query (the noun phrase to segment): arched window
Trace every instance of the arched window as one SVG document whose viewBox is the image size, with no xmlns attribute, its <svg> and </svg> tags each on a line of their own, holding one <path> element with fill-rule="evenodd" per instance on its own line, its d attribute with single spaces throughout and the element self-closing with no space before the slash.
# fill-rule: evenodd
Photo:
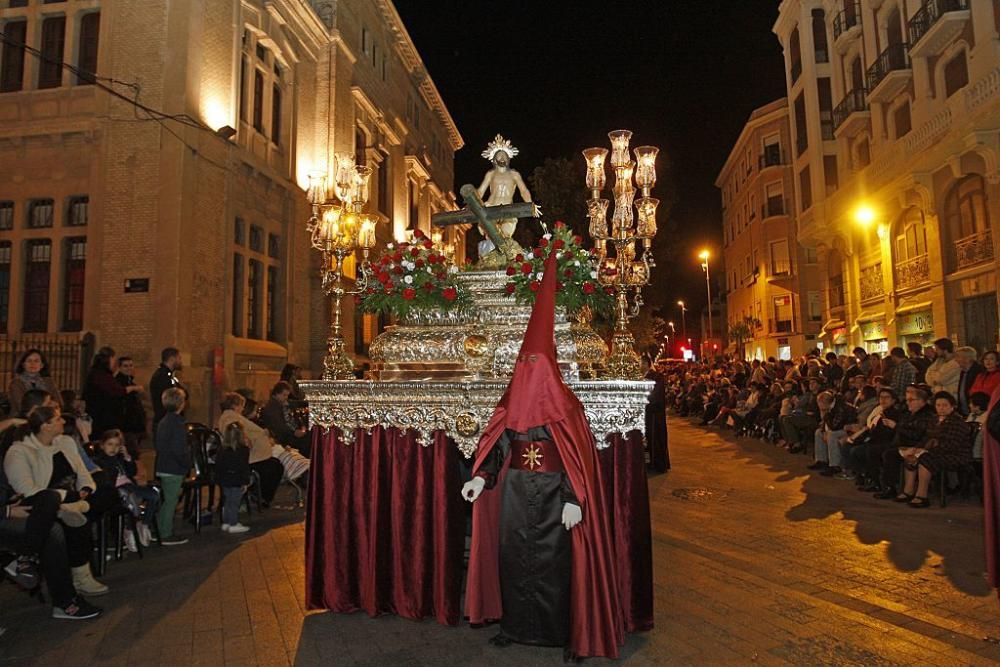
<svg viewBox="0 0 1000 667">
<path fill-rule="evenodd" d="M 989 231 L 989 222 L 986 195 L 983 177 L 973 173 L 956 183 L 946 197 L 944 213 L 945 229 L 952 255 L 950 265 L 952 271 L 993 259 L 993 249 Z"/>
<path fill-rule="evenodd" d="M 927 257 L 927 247 L 924 214 L 918 207 L 911 207 L 904 212 L 895 226 L 893 241 L 893 259 L 896 289 L 904 290 L 921 284 L 929 279 L 929 267 Z"/>
</svg>

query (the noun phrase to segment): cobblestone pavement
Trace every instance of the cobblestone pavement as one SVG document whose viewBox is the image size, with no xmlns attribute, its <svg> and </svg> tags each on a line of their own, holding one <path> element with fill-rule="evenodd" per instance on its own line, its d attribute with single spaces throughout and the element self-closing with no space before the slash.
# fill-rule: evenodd
<svg viewBox="0 0 1000 667">
<path fill-rule="evenodd" d="M 656 630 L 629 638 L 623 659 L 630 664 L 727 665 L 985 665 L 1000 662 L 1000 608 L 984 581 L 981 536 L 982 511 L 976 502 L 956 501 L 944 509 L 914 510 L 855 492 L 851 483 L 807 474 L 807 460 L 751 439 L 737 441 L 672 417 L 670 430 L 673 471 L 650 478 L 655 566 Z M 561 665 L 561 651 L 521 647 L 493 648 L 485 641 L 493 632 L 391 618 L 304 612 L 303 528 L 300 510 L 275 510 L 252 518 L 253 531 L 245 536 L 226 536 L 209 526 L 185 547 L 150 549 L 142 562 L 133 556 L 109 566 L 106 579 L 112 594 L 96 601 L 107 609 L 104 618 L 89 622 L 54 621 L 48 610 L 7 585 L 0 587 L 0 625 L 9 628 L 0 639 L 0 665 L 201 665 L 465 665 L 470 664 Z"/>
</svg>

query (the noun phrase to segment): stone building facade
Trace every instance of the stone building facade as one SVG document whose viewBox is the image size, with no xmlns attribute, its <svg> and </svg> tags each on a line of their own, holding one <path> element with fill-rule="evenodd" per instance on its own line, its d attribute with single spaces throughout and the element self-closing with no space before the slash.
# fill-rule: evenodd
<svg viewBox="0 0 1000 667">
<path fill-rule="evenodd" d="M 751 322 L 752 339 L 745 341 L 743 352 L 747 358 L 765 359 L 771 357 L 788 359 L 802 354 L 815 347 L 823 314 L 816 253 L 799 246 L 795 225 L 795 194 L 790 157 L 792 153 L 787 100 L 782 98 L 753 111 L 716 180 L 722 195 L 724 261 L 728 327 L 740 322 Z M 737 343 L 730 337 L 730 347 Z"/>
<path fill-rule="evenodd" d="M 287 361 L 320 370 L 330 316 L 329 302 L 319 291 L 319 262 L 306 234 L 308 173 L 329 170 L 334 153 L 349 152 L 375 168 L 369 210 L 380 214 L 379 239 L 401 238 L 414 226 L 428 230 L 431 213 L 452 208 L 453 154 L 463 141 L 390 0 L 273 0 L 101 2 L 97 0 L 0 0 L 0 196 L 0 335 L 13 339 L 32 333 L 74 338 L 91 331 L 98 343 L 134 357 L 143 381 L 158 363 L 160 349 L 173 344 L 181 349 L 196 418 L 205 418 L 221 391 L 245 385 L 263 393 Z M 352 303 L 345 303 L 347 346 L 362 356 L 379 323 L 355 317 Z M 447 241 L 464 257 L 462 230 L 450 230 Z"/>
<path fill-rule="evenodd" d="M 915 340 L 926 344 L 941 336 L 982 350 L 996 347 L 998 331 L 997 272 L 1000 210 L 1000 1 L 985 0 L 783 0 L 774 30 L 784 49 L 793 149 L 791 158 L 798 208 L 799 243 L 816 249 L 825 286 L 822 343 L 842 352 L 858 344 L 878 353 Z M 867 217 L 856 216 L 863 204 Z"/>
</svg>

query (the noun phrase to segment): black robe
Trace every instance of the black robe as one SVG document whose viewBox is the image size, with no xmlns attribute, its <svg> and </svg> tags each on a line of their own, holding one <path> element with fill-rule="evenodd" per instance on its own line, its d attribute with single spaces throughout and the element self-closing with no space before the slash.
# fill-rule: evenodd
<svg viewBox="0 0 1000 667">
<path fill-rule="evenodd" d="M 517 643 L 547 646 L 565 646 L 569 640 L 570 600 L 570 578 L 572 570 L 572 549 L 569 533 L 561 522 L 564 503 L 578 503 L 564 472 L 532 472 L 528 470 L 508 468 L 502 489 L 499 566 L 503 616 L 500 623 L 502 634 Z M 539 442 L 552 440 L 546 428 L 531 428 L 525 435 L 506 430 L 478 471 L 489 488 L 493 488 L 514 441 Z"/>
</svg>

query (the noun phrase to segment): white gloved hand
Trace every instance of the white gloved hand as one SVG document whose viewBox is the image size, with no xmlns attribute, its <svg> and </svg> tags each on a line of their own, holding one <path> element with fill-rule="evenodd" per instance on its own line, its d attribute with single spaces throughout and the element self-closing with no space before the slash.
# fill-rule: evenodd
<svg viewBox="0 0 1000 667">
<path fill-rule="evenodd" d="M 570 530 L 582 521 L 582 511 L 579 505 L 565 502 L 562 513 L 562 522 L 566 529 Z"/>
<path fill-rule="evenodd" d="M 481 477 L 475 476 L 469 482 L 465 483 L 462 489 L 462 497 L 469 502 L 474 502 L 478 498 L 485 486 L 485 480 Z"/>
</svg>

